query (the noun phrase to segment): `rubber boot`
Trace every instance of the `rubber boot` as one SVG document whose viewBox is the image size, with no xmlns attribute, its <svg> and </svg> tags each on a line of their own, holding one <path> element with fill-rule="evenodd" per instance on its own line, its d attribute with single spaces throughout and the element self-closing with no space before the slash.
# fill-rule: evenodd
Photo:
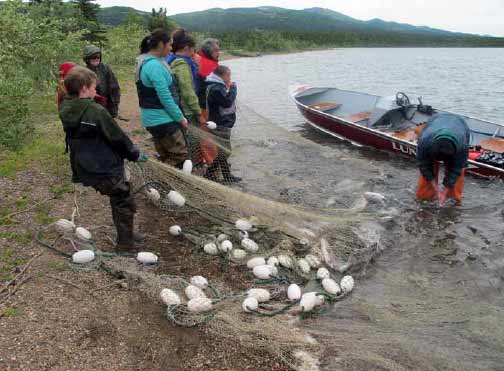
<svg viewBox="0 0 504 371">
<path fill-rule="evenodd" d="M 142 234 L 138 232 L 133 232 L 133 241 L 137 244 L 141 244 L 145 242 L 145 236 Z M 120 221 L 116 221 L 117 216 L 117 212 L 115 208 L 113 206 L 112 209 L 112 216 L 115 227 L 119 222 Z"/>
<path fill-rule="evenodd" d="M 133 231 L 134 227 L 134 210 L 132 210 L 129 204 L 123 200 L 116 200 L 111 198 L 112 214 L 113 220 L 117 231 L 116 246 L 116 250 L 120 252 L 136 252 L 135 237 L 144 237 L 140 235 L 135 236 Z"/>
<path fill-rule="evenodd" d="M 234 183 L 242 181 L 242 178 L 235 176 L 231 174 L 230 164 L 228 163 L 227 159 L 224 159 L 221 163 L 221 169 L 223 177 L 225 182 Z"/>
<path fill-rule="evenodd" d="M 211 165 L 211 166 L 208 167 L 206 172 L 204 176 L 206 178 L 213 181 L 217 181 L 217 173 L 219 169 L 219 165 L 218 158 L 216 158 Z"/>
</svg>

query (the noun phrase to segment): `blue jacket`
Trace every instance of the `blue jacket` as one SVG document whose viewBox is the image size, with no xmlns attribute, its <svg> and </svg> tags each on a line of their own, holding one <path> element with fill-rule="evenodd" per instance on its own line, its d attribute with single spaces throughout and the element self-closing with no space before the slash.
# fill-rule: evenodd
<svg viewBox="0 0 504 371">
<path fill-rule="evenodd" d="M 161 103 L 165 109 L 140 108 L 142 124 L 146 127 L 150 127 L 173 122 L 181 122 L 183 118 L 183 114 L 172 96 L 169 88 L 173 81 L 172 77 L 169 70 L 169 66 L 162 60 L 148 54 L 137 69 L 141 70 L 139 77 L 144 85 L 150 88 L 154 88 Z"/>
<path fill-rule="evenodd" d="M 451 140 L 455 146 L 456 152 L 452 160 L 444 163 L 446 171 L 443 183 L 446 187 L 453 188 L 462 171 L 467 165 L 467 161 L 469 152 L 470 134 L 470 130 L 467 124 L 463 118 L 454 114 L 445 113 L 434 116 L 430 119 L 420 136 L 417 143 L 417 159 L 421 174 L 428 181 L 434 180 L 434 160 L 432 156 L 432 145 L 434 141 L 441 138 L 445 138 Z"/>
<path fill-rule="evenodd" d="M 209 121 L 214 121 L 218 127 L 225 128 L 231 128 L 234 126 L 236 119 L 236 106 L 237 88 L 235 84 L 232 84 L 228 91 L 224 82 L 219 76 L 212 73 L 206 78 L 207 87 L 206 98 L 206 106 L 208 110 L 209 117 Z"/>
</svg>

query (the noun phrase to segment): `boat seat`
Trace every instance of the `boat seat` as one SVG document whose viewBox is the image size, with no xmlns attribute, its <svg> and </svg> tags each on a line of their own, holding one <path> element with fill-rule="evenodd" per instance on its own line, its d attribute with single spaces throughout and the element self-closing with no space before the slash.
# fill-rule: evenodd
<svg viewBox="0 0 504 371">
<path fill-rule="evenodd" d="M 319 111 L 326 112 L 335 109 L 339 108 L 341 105 L 341 104 L 329 102 L 319 102 L 321 103 L 317 103 L 309 105 L 309 107 Z"/>
<path fill-rule="evenodd" d="M 371 117 L 371 112 L 367 111 L 363 111 L 348 116 L 343 118 L 347 121 L 349 121 L 355 123 L 362 121 L 367 120 Z"/>
<path fill-rule="evenodd" d="M 479 144 L 482 148 L 488 150 L 499 153 L 504 153 L 504 139 L 498 138 L 488 138 L 488 139 L 481 141 Z"/>
<path fill-rule="evenodd" d="M 414 127 L 406 128 L 406 129 L 394 132 L 392 135 L 394 137 L 412 142 L 416 141 L 420 135 L 422 131 L 426 125 L 425 123 L 420 123 L 422 124 L 418 124 Z"/>
</svg>

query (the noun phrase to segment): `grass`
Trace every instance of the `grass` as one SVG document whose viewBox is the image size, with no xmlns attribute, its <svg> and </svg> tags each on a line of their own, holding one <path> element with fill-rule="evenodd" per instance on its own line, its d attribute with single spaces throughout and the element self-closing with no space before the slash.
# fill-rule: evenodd
<svg viewBox="0 0 504 371">
<path fill-rule="evenodd" d="M 28 196 L 22 196 L 22 197 L 17 199 L 15 202 L 16 209 L 21 210 L 25 209 L 27 207 L 29 200 L 27 197 Z"/>
<path fill-rule="evenodd" d="M 65 262 L 64 261 L 56 260 L 51 260 L 47 263 L 47 267 L 52 271 L 59 272 L 65 271 L 67 268 L 67 266 Z"/>
<path fill-rule="evenodd" d="M 39 223 L 43 225 L 48 225 L 56 221 L 57 219 L 49 215 L 49 214 L 51 210 L 51 206 L 47 204 L 42 204 L 39 208 L 35 217 L 35 220 Z"/>
<path fill-rule="evenodd" d="M 114 65 L 110 67 L 112 67 L 113 71 L 117 78 L 120 86 L 124 85 L 128 82 L 133 82 L 134 80 L 134 66 L 130 65 Z"/>
<path fill-rule="evenodd" d="M 0 252 L 0 282 L 6 282 L 11 280 L 15 277 L 13 273 L 16 267 L 26 264 L 26 259 L 19 256 L 15 254 L 15 250 L 7 247 L 4 247 Z"/>
<path fill-rule="evenodd" d="M 18 307 L 10 307 L 6 309 L 5 310 L 3 314 L 6 317 L 16 317 L 22 315 L 22 309 Z"/>
<path fill-rule="evenodd" d="M 29 105 L 31 109 L 34 114 L 35 118 L 39 117 L 41 115 L 50 115 L 56 118 L 57 114 L 57 107 L 56 94 L 35 94 L 30 97 L 29 101 Z M 35 122 L 36 124 L 40 124 L 40 122 Z"/>
<path fill-rule="evenodd" d="M 0 210 L 0 226 L 3 225 L 8 225 L 13 223 L 13 220 L 9 217 L 8 216 L 11 212 L 10 208 L 4 207 L 1 209 Z"/>
<path fill-rule="evenodd" d="M 29 231 L 24 231 L 20 232 L 0 232 L 0 239 L 5 239 L 9 241 L 19 243 L 17 244 L 24 245 L 29 244 L 32 240 L 32 233 Z"/>
<path fill-rule="evenodd" d="M 73 187 L 72 183 L 69 181 L 64 183 L 51 185 L 49 188 L 50 192 L 53 193 L 56 198 L 60 199 L 62 198 L 64 194 L 73 192 Z"/>
<path fill-rule="evenodd" d="M 0 156 L 0 177 L 6 177 L 15 178 L 16 173 L 23 171 L 33 166 L 61 177 L 69 174 L 69 162 L 67 154 L 65 154 L 64 135 L 60 125 L 52 123 L 38 130 L 31 142 L 18 152 L 12 151 L 5 151 Z"/>
<path fill-rule="evenodd" d="M 43 170 L 62 177 L 69 174 L 68 163 L 68 156 L 64 154 L 65 148 L 64 133 L 60 124 L 57 118 L 57 110 L 55 93 L 35 94 L 29 98 L 29 103 L 30 109 L 32 113 L 32 120 L 36 128 L 31 136 L 30 140 L 20 151 L 15 151 L 3 150 L 0 154 L 0 177 L 6 177 L 15 178 L 17 172 L 23 171 L 32 167 L 36 167 Z"/>
</svg>

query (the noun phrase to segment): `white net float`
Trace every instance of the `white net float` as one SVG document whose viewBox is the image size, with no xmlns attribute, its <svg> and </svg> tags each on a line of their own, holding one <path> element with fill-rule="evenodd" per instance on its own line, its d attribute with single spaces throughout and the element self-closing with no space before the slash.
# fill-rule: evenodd
<svg viewBox="0 0 504 371">
<path fill-rule="evenodd" d="M 185 198 L 178 192 L 173 190 L 168 193 L 168 198 L 171 202 L 177 206 L 182 207 L 184 206 L 186 201 Z"/>
<path fill-rule="evenodd" d="M 287 291 L 287 295 L 289 300 L 292 301 L 296 301 L 300 299 L 302 294 L 301 289 L 297 284 L 292 284 L 288 287 Z"/>
<path fill-rule="evenodd" d="M 177 305 L 181 304 L 181 300 L 177 293 L 170 289 L 165 288 L 161 290 L 160 294 L 160 298 L 163 303 L 168 306 L 171 305 Z"/>
<path fill-rule="evenodd" d="M 173 236 L 179 236 L 182 232 L 182 230 L 180 226 L 178 225 L 174 225 L 169 227 L 169 233 Z"/>
<path fill-rule="evenodd" d="M 80 250 L 72 255 L 72 261 L 77 264 L 85 264 L 90 262 L 94 260 L 95 258 L 95 253 L 91 250 Z"/>
</svg>

